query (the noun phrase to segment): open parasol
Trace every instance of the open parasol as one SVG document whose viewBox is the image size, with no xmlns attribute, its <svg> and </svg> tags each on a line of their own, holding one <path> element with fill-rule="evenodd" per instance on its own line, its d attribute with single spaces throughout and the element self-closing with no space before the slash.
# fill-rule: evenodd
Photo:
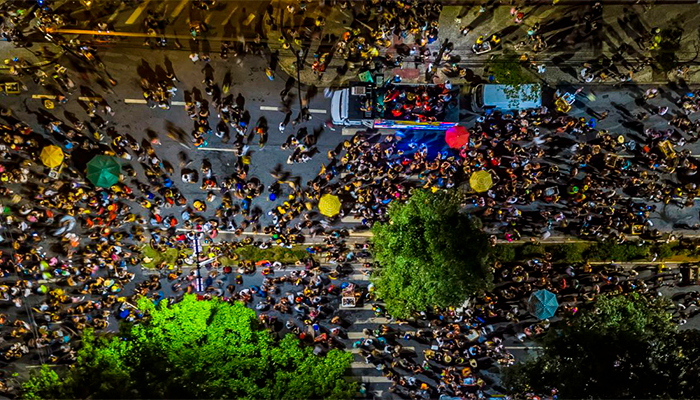
<svg viewBox="0 0 700 400">
<path fill-rule="evenodd" d="M 341 209 L 341 203 L 338 197 L 330 194 L 325 194 L 327 195 L 322 196 L 319 202 L 318 208 L 319 208 L 321 214 L 329 217 L 333 217 L 339 213 Z"/>
<path fill-rule="evenodd" d="M 99 187 L 107 188 L 112 186 L 118 182 L 121 170 L 120 166 L 114 158 L 106 155 L 96 155 L 87 165 L 87 179 L 96 186 Z"/>
<path fill-rule="evenodd" d="M 445 137 L 446 142 L 451 148 L 458 149 L 466 145 L 469 141 L 469 133 L 464 126 L 454 126 L 447 130 Z"/>
<path fill-rule="evenodd" d="M 473 190 L 477 192 L 485 192 L 493 186 L 493 180 L 491 175 L 488 171 L 484 170 L 480 170 L 473 173 L 469 180 L 470 185 Z"/>
<path fill-rule="evenodd" d="M 64 154 L 61 148 L 54 145 L 50 145 L 43 148 L 40 155 L 40 159 L 44 165 L 50 168 L 55 168 L 61 165 L 64 159 Z"/>
<path fill-rule="evenodd" d="M 545 289 L 542 289 L 532 294 L 529 299 L 528 306 L 528 311 L 533 315 L 539 319 L 548 319 L 555 315 L 555 313 L 559 305 L 555 294 Z"/>
</svg>

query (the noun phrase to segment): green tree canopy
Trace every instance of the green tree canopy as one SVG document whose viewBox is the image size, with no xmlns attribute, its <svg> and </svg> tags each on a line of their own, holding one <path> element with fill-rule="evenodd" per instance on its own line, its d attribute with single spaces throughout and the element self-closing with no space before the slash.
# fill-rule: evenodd
<svg viewBox="0 0 700 400">
<path fill-rule="evenodd" d="M 604 297 L 597 301 L 594 308 L 564 321 L 562 328 L 551 330 L 543 340 L 543 349 L 538 357 L 505 370 L 504 383 L 514 394 L 532 393 L 546 395 L 556 388 L 562 398 L 697 398 L 700 379 L 698 364 L 700 352 L 698 331 L 678 333 L 676 324 L 672 322 L 666 310 L 669 303 L 661 299 L 650 300 L 637 294 L 627 296 Z"/>
<path fill-rule="evenodd" d="M 415 191 L 405 204 L 394 203 L 389 208 L 389 223 L 374 224 L 372 241 L 374 256 L 381 266 L 371 277 L 378 294 L 386 303 L 387 309 L 391 314 L 401 318 L 409 316 L 411 312 L 425 310 L 435 306 L 444 307 L 461 305 L 468 296 L 489 286 L 492 278 L 486 262 L 490 249 L 486 235 L 478 228 L 474 219 L 460 211 L 459 195 L 455 192 L 439 192 Z"/>
<path fill-rule="evenodd" d="M 535 76 L 527 69 L 523 67 L 523 64 L 516 53 L 506 51 L 502 54 L 492 57 L 488 64 L 487 69 L 488 73 L 493 76 L 496 84 L 506 85 L 504 91 L 508 98 L 511 106 L 517 105 L 519 101 L 524 100 L 531 101 L 536 99 L 539 95 L 540 89 L 540 85 L 530 86 L 523 86 L 525 85 L 537 83 Z"/>
<path fill-rule="evenodd" d="M 167 307 L 164 302 L 158 308 L 148 299 L 142 299 L 137 303 L 145 316 L 143 323 L 132 325 L 122 324 L 120 335 L 96 337 L 91 331 L 85 333 L 77 362 L 62 378 L 47 367 L 23 385 L 23 397 L 29 399 L 62 398 L 82 399 L 93 398 L 170 398 L 175 399 L 198 398 L 287 399 L 343 399 L 352 397 L 356 391 L 356 384 L 346 381 L 344 375 L 352 360 L 352 354 L 333 349 L 324 357 L 315 356 L 310 347 L 302 347 L 296 337 L 288 335 L 278 342 L 269 332 L 258 325 L 254 312 L 240 303 L 230 304 L 218 300 L 198 301 L 194 295 L 188 295 L 182 301 Z"/>
</svg>

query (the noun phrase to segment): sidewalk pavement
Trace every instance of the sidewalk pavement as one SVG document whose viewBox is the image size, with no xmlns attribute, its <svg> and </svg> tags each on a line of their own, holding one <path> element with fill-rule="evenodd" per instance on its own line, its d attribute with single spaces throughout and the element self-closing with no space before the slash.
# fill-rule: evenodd
<svg viewBox="0 0 700 400">
<path fill-rule="evenodd" d="M 537 3 L 521 9 L 525 16 L 522 23 L 515 24 L 510 5 L 498 5 L 481 13 L 478 6 L 445 6 L 441 14 L 438 40 L 429 45 L 434 59 L 443 41 L 448 39 L 455 44 L 451 55 L 461 58 L 456 64 L 467 69 L 466 78 L 448 78 L 440 67 L 433 81 L 440 82 L 449 79 L 455 84 L 465 84 L 487 80 L 488 75 L 483 69 L 495 55 L 502 54 L 504 49 L 512 51 L 546 67 L 546 71 L 540 75 L 532 68 L 533 81 L 541 80 L 551 85 L 582 82 L 580 73 L 584 63 L 595 63 L 602 56 L 610 58 L 623 46 L 626 60 L 633 65 L 638 65 L 653 54 L 640 48 L 643 38 L 657 26 L 664 32 L 675 23 L 684 31 L 676 54 L 680 62 L 688 65 L 689 69 L 685 77 L 686 82 L 700 81 L 700 50 L 697 32 L 693 29 L 700 21 L 699 8 L 684 4 L 657 4 L 652 8 L 644 4 L 615 4 L 603 6 L 602 22 L 591 34 L 585 14 L 591 7 L 561 2 L 556 5 Z M 320 80 L 311 69 L 312 55 L 320 46 L 320 39 L 331 33 L 339 38 L 353 23 L 368 26 L 364 21 L 354 21 L 350 12 L 339 8 L 307 7 L 305 17 L 312 21 L 320 14 L 327 20 L 323 32 L 313 41 L 300 74 L 301 83 L 323 87 L 336 86 L 358 80 L 359 66 L 348 65 L 348 71 L 340 76 L 337 70 L 345 65 L 345 61 L 334 57 Z M 415 65 L 411 57 L 406 57 L 402 68 L 384 69 L 384 78 L 389 79 L 398 74 L 407 83 L 424 83 L 428 63 Z M 632 82 L 642 84 L 666 83 L 670 80 L 678 80 L 676 72 L 662 73 L 647 66 L 632 74 Z M 289 26 L 290 14 L 284 9 L 291 0 L 276 0 L 275 7 L 277 30 L 272 30 L 265 15 L 264 32 L 270 43 L 278 43 L 281 36 L 279 12 L 283 15 L 285 29 Z M 487 54 L 477 55 L 470 49 L 479 35 L 487 37 L 498 32 L 502 38 L 502 47 Z M 531 45 L 517 46 L 521 42 L 527 42 L 528 30 L 536 23 L 540 23 L 540 32 L 550 47 L 539 53 L 532 51 Z M 291 76 L 296 77 L 296 57 L 291 49 L 280 49 L 279 66 Z M 610 84 L 621 83 L 619 79 L 610 78 L 602 82 L 597 79 L 591 83 Z M 393 47 L 384 50 L 379 54 L 396 53 Z M 464 37 L 461 32 L 468 25 L 472 30 Z M 618 61 L 619 72 L 628 72 Z M 410 35 L 405 42 L 410 44 Z"/>
</svg>

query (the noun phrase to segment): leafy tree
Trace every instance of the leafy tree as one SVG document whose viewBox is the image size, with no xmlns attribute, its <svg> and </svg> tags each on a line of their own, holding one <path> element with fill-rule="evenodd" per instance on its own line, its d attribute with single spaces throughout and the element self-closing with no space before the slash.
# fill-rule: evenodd
<svg viewBox="0 0 700 400">
<path fill-rule="evenodd" d="M 440 307 L 456 306 L 462 304 L 466 297 L 489 286 L 492 278 L 486 263 L 490 249 L 486 235 L 476 227 L 475 220 L 460 211 L 459 195 L 455 192 L 439 192 L 415 191 L 405 204 L 395 203 L 388 208 L 390 223 L 379 223 L 372 226 L 374 256 L 381 266 L 371 278 L 378 294 L 386 303 L 388 311 L 399 318 L 407 317 L 414 311 L 425 310 L 435 306 Z"/>
<path fill-rule="evenodd" d="M 491 59 L 488 65 L 488 73 L 492 75 L 495 83 L 506 85 L 505 92 L 508 97 L 510 106 L 514 106 L 521 100 L 532 101 L 538 97 L 540 89 L 539 85 L 535 85 L 531 87 L 523 85 L 537 83 L 531 72 L 523 67 L 518 55 L 512 52 L 504 52 L 503 54 L 495 56 Z"/>
<path fill-rule="evenodd" d="M 668 26 L 661 30 L 657 33 L 653 33 L 652 44 L 652 57 L 655 62 L 654 67 L 663 72 L 669 72 L 676 68 L 679 64 L 678 52 L 681 50 L 681 43 L 684 32 L 683 28 L 684 24 L 683 18 L 679 15 L 674 18 L 670 21 Z"/>
<path fill-rule="evenodd" d="M 319 398 L 343 399 L 352 397 L 356 391 L 356 385 L 342 378 L 352 359 L 351 354 L 332 349 L 324 358 L 314 355 L 311 348 L 301 346 L 297 338 L 289 334 L 278 341 L 266 330 L 259 327 L 254 312 L 240 303 L 230 304 L 218 300 L 198 301 L 194 295 L 187 295 L 183 301 L 170 305 L 155 306 L 151 300 L 144 298 L 137 303 L 145 316 L 143 323 L 135 325 L 122 324 L 121 333 L 116 336 L 96 338 L 92 332 L 85 333 L 77 362 L 61 380 L 55 372 L 46 368 L 23 385 L 23 397 L 28 399 L 51 398 L 214 398 L 281 399 Z"/>
<path fill-rule="evenodd" d="M 533 393 L 546 396 L 556 387 L 561 398 L 697 398 L 700 373 L 697 365 L 700 355 L 700 350 L 695 345 L 700 343 L 699 334 L 678 333 L 676 325 L 665 310 L 669 303 L 661 299 L 650 299 L 634 294 L 629 296 L 603 297 L 595 303 L 595 308 L 564 321 L 562 329 L 553 329 L 543 340 L 543 349 L 538 357 L 504 370 L 504 384 L 515 394 Z"/>
</svg>

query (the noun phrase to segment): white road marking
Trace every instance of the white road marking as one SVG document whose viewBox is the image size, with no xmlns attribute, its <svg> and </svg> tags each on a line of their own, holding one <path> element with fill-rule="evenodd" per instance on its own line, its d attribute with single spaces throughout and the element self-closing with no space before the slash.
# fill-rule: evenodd
<svg viewBox="0 0 700 400">
<path fill-rule="evenodd" d="M 230 19 L 237 10 L 238 8 L 238 6 L 235 6 L 231 11 L 224 21 L 223 21 L 221 25 L 223 26 L 227 25 Z"/>
<path fill-rule="evenodd" d="M 54 95 L 36 94 L 31 96 L 34 99 L 45 99 L 54 100 L 58 97 Z M 100 97 L 78 97 L 78 100 L 83 101 L 99 101 L 97 102 L 104 100 Z"/>
<path fill-rule="evenodd" d="M 124 99 L 124 103 L 127 104 L 147 104 L 147 101 L 144 99 Z M 171 101 L 170 104 L 174 106 L 185 106 L 187 102 L 181 101 Z"/>
<path fill-rule="evenodd" d="M 235 152 L 236 150 L 232 148 L 215 148 L 203 147 L 199 147 L 198 150 L 203 151 L 212 151 L 231 152 Z M 219 233 L 222 233 L 222 231 L 219 231 Z"/>
<path fill-rule="evenodd" d="M 121 2 L 119 6 L 112 14 L 109 18 L 108 21 L 108 23 L 110 23 L 114 21 L 122 10 L 126 7 L 126 3 Z"/>
<path fill-rule="evenodd" d="M 383 376 L 346 376 L 346 378 L 355 381 L 360 381 L 363 383 L 394 383 L 391 380 Z M 379 396 L 381 395 L 379 393 L 383 393 L 383 391 L 374 391 L 379 394 L 376 395 Z"/>
<path fill-rule="evenodd" d="M 364 324 L 368 323 L 381 324 L 387 324 L 391 322 L 390 320 L 384 317 L 369 317 L 371 318 L 363 319 L 357 319 L 354 324 Z"/>
<path fill-rule="evenodd" d="M 368 129 L 370 129 L 366 127 L 360 127 L 356 128 L 343 128 L 342 131 L 342 135 L 345 136 L 351 136 L 355 135 L 358 131 L 364 131 Z M 382 135 L 391 135 L 395 133 L 396 131 L 392 129 L 379 129 L 379 133 Z"/>
<path fill-rule="evenodd" d="M 187 4 L 189 0 L 181 0 L 180 2 L 171 14 L 171 18 L 174 20 L 182 11 Z"/>
<path fill-rule="evenodd" d="M 266 106 L 260 106 L 260 110 L 265 111 L 281 111 L 281 109 L 280 107 Z"/>
<path fill-rule="evenodd" d="M 282 111 L 282 107 L 268 106 L 260 106 L 260 110 L 265 111 Z M 320 109 L 309 109 L 309 113 L 326 114 L 328 110 Z"/>
<path fill-rule="evenodd" d="M 353 354 L 359 354 L 361 349 L 359 348 L 351 348 L 347 350 Z M 406 350 L 415 351 L 415 347 L 409 346 L 405 346 L 407 347 L 402 347 L 403 350 Z M 367 365 L 366 363 L 365 365 Z"/>
<path fill-rule="evenodd" d="M 342 217 L 341 222 L 346 223 L 361 223 L 362 221 L 362 219 L 353 215 L 350 216 Z"/>
<path fill-rule="evenodd" d="M 366 362 L 352 362 L 350 368 L 355 369 L 361 369 L 370 368 L 374 368 L 374 365 L 365 363 Z"/>
<path fill-rule="evenodd" d="M 125 23 L 126 25 L 130 25 L 136 22 L 136 21 L 140 15 L 146 8 L 150 2 L 152 0 L 146 0 L 141 4 L 137 7 Z"/>
</svg>

